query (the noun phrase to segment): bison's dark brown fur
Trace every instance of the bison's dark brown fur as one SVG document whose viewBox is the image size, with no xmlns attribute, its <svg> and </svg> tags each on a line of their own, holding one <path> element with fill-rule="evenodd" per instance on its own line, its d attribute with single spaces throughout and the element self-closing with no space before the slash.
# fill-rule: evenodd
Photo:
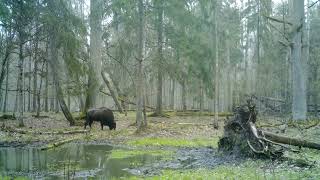
<svg viewBox="0 0 320 180">
<path fill-rule="evenodd" d="M 99 108 L 90 109 L 87 111 L 86 118 L 85 127 L 84 127 L 86 130 L 86 126 L 89 125 L 90 129 L 93 122 L 94 121 L 99 121 L 101 125 L 101 129 L 103 130 L 103 126 L 105 125 L 110 127 L 109 128 L 110 130 L 114 129 L 115 131 L 116 127 L 116 124 L 114 120 L 114 116 L 112 110 L 109 109 L 104 107 Z"/>
</svg>

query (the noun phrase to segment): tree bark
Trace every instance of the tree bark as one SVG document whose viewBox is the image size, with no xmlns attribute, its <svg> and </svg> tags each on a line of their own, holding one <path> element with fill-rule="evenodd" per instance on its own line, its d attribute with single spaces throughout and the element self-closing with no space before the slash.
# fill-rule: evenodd
<svg viewBox="0 0 320 180">
<path fill-rule="evenodd" d="M 219 45 L 218 28 L 218 8 L 215 8 L 214 15 L 215 21 L 214 19 L 215 27 L 214 35 L 215 39 L 215 74 L 214 72 L 215 78 L 215 87 L 214 110 L 215 115 L 214 118 L 214 124 L 216 124 L 218 120 L 218 116 L 219 108 L 218 110 L 219 88 Z"/>
<path fill-rule="evenodd" d="M 186 97 L 186 82 L 184 81 L 186 81 L 183 77 L 182 84 L 182 107 L 183 111 L 186 111 L 187 110 Z"/>
<path fill-rule="evenodd" d="M 199 109 L 200 107 L 200 112 L 203 112 L 204 108 L 204 95 L 203 90 L 204 92 L 203 87 L 203 80 L 200 80 L 200 100 L 199 107 L 200 105 Z"/>
<path fill-rule="evenodd" d="M 59 113 L 60 108 L 59 107 L 59 100 L 57 88 L 58 88 L 56 82 L 55 81 L 57 80 L 54 79 L 55 93 L 55 102 L 54 100 L 55 107 L 54 105 L 55 109 L 55 111 L 54 109 L 55 113 Z"/>
<path fill-rule="evenodd" d="M 49 70 L 48 66 L 48 62 L 46 62 L 46 72 L 45 77 L 46 75 L 45 80 L 46 81 L 45 84 L 44 99 L 44 108 L 45 112 L 48 112 L 49 111 L 48 106 L 48 90 L 49 84 L 48 86 L 49 81 L 48 74 L 49 76 L 48 68 Z"/>
<path fill-rule="evenodd" d="M 157 101 L 155 114 L 160 115 L 162 114 L 162 103 L 163 77 L 162 72 L 163 54 L 163 47 L 162 43 L 163 39 L 163 0 L 156 0 L 155 3 L 156 3 L 157 11 L 157 22 L 158 44 L 158 61 L 157 65 L 158 69 L 157 76 Z"/>
<path fill-rule="evenodd" d="M 65 117 L 70 124 L 71 126 L 75 124 L 75 122 L 64 100 L 63 93 L 62 89 L 59 82 L 60 79 L 59 74 L 57 71 L 59 62 L 58 59 L 57 39 L 56 35 L 57 31 L 55 28 L 56 27 L 50 27 L 49 34 L 49 46 L 50 52 L 49 56 L 48 61 L 51 67 L 52 71 L 53 78 L 55 85 L 57 97 L 58 100 L 62 111 Z M 52 1 L 49 1 L 48 7 L 49 6 L 55 7 Z"/>
<path fill-rule="evenodd" d="M 139 22 L 138 29 L 138 55 L 137 62 L 138 60 L 137 73 L 136 93 L 136 116 L 137 130 L 139 131 L 146 127 L 146 125 L 147 125 L 143 119 L 143 81 L 142 64 L 144 57 L 143 52 L 144 54 L 144 7 L 143 0 L 139 0 L 138 3 L 138 24 Z"/>
<path fill-rule="evenodd" d="M 40 76 L 40 84 L 39 88 L 37 92 L 37 106 L 36 117 L 39 117 L 40 116 L 41 106 L 40 102 L 41 98 L 40 97 L 42 88 L 42 84 L 43 80 L 42 76 Z M 43 72 L 44 64 L 42 64 L 41 72 Z"/>
<path fill-rule="evenodd" d="M 38 67 L 38 58 L 37 60 L 38 52 L 38 41 L 36 41 L 35 47 L 34 60 L 34 64 L 33 81 L 33 102 L 32 111 L 35 112 L 37 108 L 37 95 L 36 97 L 37 91 L 37 84 L 38 78 L 36 77 L 38 77 L 37 73 Z"/>
<path fill-rule="evenodd" d="M 7 106 L 8 92 L 9 75 L 9 61 L 7 61 L 6 64 L 6 84 L 5 89 L 6 87 L 5 92 L 5 96 L 3 108 L 3 110 L 4 114 L 7 110 Z"/>
<path fill-rule="evenodd" d="M 292 32 L 293 42 L 291 46 L 292 69 L 293 85 L 293 91 L 292 112 L 293 120 L 306 120 L 306 114 L 307 110 L 306 101 L 306 82 L 305 63 L 302 57 L 302 31 L 304 23 L 304 0 L 292 0 L 292 18 L 294 23 Z"/>
<path fill-rule="evenodd" d="M 50 111 L 54 112 L 52 111 L 54 111 L 55 101 L 55 87 L 53 78 L 52 76 L 50 82 L 51 80 L 51 86 L 50 90 L 51 88 L 50 95 L 51 99 L 50 100 Z M 52 71 L 51 69 L 51 73 L 52 75 Z"/>
<path fill-rule="evenodd" d="M 13 37 L 9 37 L 6 41 L 7 45 L 4 55 L 4 57 L 2 61 L 1 67 L 0 80 L 0 87 L 2 87 L 3 82 L 5 75 L 6 72 L 8 72 L 6 69 L 6 64 L 8 64 L 9 58 L 9 57 L 14 46 L 13 47 L 13 42 L 12 42 Z M 1 100 L 0 102 L 2 103 L 2 90 L 0 90 L 0 100 Z"/>
<path fill-rule="evenodd" d="M 171 87 L 171 91 L 170 96 L 171 94 L 170 99 L 170 109 L 174 110 L 175 108 L 174 104 L 175 106 L 175 81 L 173 78 L 171 82 L 172 86 Z"/>
<path fill-rule="evenodd" d="M 30 53 L 28 65 L 28 100 L 27 111 L 30 112 L 31 110 L 31 65 L 32 57 L 31 53 Z M 31 46 L 30 47 L 31 49 Z"/>
<path fill-rule="evenodd" d="M 90 0 L 90 19 L 89 23 L 90 27 L 90 55 L 89 70 L 88 85 L 89 85 L 87 94 L 85 111 L 89 108 L 93 108 L 97 106 L 97 97 L 99 93 L 99 89 L 101 82 L 100 74 L 101 70 L 102 37 L 102 31 L 101 24 L 103 13 L 103 1 L 101 0 Z"/>
<path fill-rule="evenodd" d="M 19 126 L 22 127 L 24 126 L 23 117 L 23 58 L 23 47 L 24 37 L 23 32 L 20 31 L 19 34 L 19 54 L 18 71 L 18 79 L 17 83 L 18 91 L 18 100 L 17 104 L 18 110 L 18 116 L 17 118 L 19 122 Z"/>
</svg>

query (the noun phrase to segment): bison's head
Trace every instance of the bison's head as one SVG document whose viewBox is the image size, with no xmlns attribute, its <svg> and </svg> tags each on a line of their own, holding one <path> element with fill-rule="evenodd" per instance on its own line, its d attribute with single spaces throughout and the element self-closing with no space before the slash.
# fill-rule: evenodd
<svg viewBox="0 0 320 180">
<path fill-rule="evenodd" d="M 114 130 L 112 129 L 116 130 L 116 123 L 114 121 L 109 127 L 110 130 Z"/>
</svg>

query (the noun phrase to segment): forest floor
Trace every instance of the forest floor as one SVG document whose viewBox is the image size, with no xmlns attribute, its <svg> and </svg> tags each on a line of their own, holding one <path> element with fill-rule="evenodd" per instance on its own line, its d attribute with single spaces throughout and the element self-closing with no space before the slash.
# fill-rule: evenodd
<svg viewBox="0 0 320 180">
<path fill-rule="evenodd" d="M 294 153 L 289 151 L 285 153 L 286 161 L 280 160 L 260 160 L 249 158 L 234 157 L 229 155 L 222 155 L 217 150 L 217 145 L 219 138 L 223 134 L 222 130 L 226 117 L 223 113 L 219 118 L 219 129 L 213 129 L 213 116 L 201 115 L 198 113 L 178 113 L 170 112 L 168 117 L 148 117 L 148 128 L 139 133 L 136 132 L 135 119 L 135 112 L 129 112 L 127 117 L 122 114 L 115 113 L 115 117 L 117 124 L 117 131 L 110 131 L 107 127 L 102 131 L 98 122 L 94 123 L 91 131 L 83 133 L 69 134 L 65 132 L 79 131 L 83 130 L 83 121 L 77 121 L 78 126 L 70 127 L 61 113 L 45 113 L 47 117 L 37 118 L 33 117 L 32 114 L 26 114 L 24 119 L 25 127 L 19 128 L 16 120 L 0 120 L 0 147 L 10 146 L 30 146 L 35 147 L 52 148 L 53 143 L 73 141 L 83 143 L 90 143 L 111 144 L 115 146 L 135 147 L 154 150 L 154 149 L 161 150 L 164 155 L 167 151 L 175 152 L 174 157 L 170 157 L 170 161 L 164 161 L 160 164 L 138 167 L 129 171 L 137 176 L 130 177 L 134 179 L 141 177 L 141 176 L 156 179 L 180 179 L 184 178 L 191 179 L 199 178 L 202 179 L 210 179 L 214 178 L 223 179 L 227 177 L 233 179 L 320 179 L 320 155 L 319 151 L 307 149 L 302 149 L 301 153 Z M 297 123 L 290 122 L 284 125 L 285 118 L 265 117 L 258 117 L 257 126 L 263 129 L 286 136 L 305 139 L 314 142 L 320 143 L 320 130 L 319 120 L 314 120 L 305 122 Z M 134 152 L 118 151 L 116 155 L 118 158 L 128 156 L 128 154 L 137 154 L 139 151 Z M 299 148 L 292 147 L 294 150 Z M 156 153 L 152 151 L 149 153 Z"/>
</svg>

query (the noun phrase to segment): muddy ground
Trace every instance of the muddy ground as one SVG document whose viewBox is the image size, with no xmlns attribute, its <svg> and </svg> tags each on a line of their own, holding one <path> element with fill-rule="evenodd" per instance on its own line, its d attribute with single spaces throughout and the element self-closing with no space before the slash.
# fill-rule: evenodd
<svg viewBox="0 0 320 180">
<path fill-rule="evenodd" d="M 7 146 L 24 146 L 45 147 L 53 143 L 63 141 L 69 139 L 78 143 L 106 143 L 115 146 L 123 146 L 127 148 L 140 148 L 151 149 L 155 148 L 164 150 L 168 149 L 175 152 L 173 158 L 164 160 L 159 162 L 140 167 L 129 169 L 127 171 L 138 176 L 159 176 L 165 169 L 178 170 L 193 170 L 200 175 L 194 177 L 202 177 L 203 173 L 213 175 L 207 177 L 217 177 L 209 171 L 202 172 L 201 169 L 211 169 L 217 167 L 239 167 L 248 162 L 248 158 L 236 156 L 217 151 L 217 142 L 219 138 L 223 133 L 222 131 L 226 116 L 219 116 L 219 129 L 213 129 L 213 116 L 194 114 L 180 114 L 170 113 L 168 117 L 148 117 L 148 127 L 144 132 L 137 133 L 134 125 L 135 119 L 135 113 L 130 111 L 127 117 L 122 114 L 116 113 L 115 116 L 117 123 L 117 131 L 110 131 L 107 127 L 102 132 L 99 123 L 94 123 L 93 127 L 90 132 L 73 134 L 63 134 L 63 132 L 72 131 L 83 130 L 83 121 L 77 121 L 78 126 L 70 127 L 61 113 L 49 113 L 45 115 L 49 117 L 35 118 L 30 114 L 26 114 L 24 119 L 25 127 L 19 128 L 16 120 L 0 120 L 0 147 Z M 301 138 L 320 143 L 320 135 L 319 120 L 314 120 L 302 123 L 291 123 L 286 117 L 258 117 L 257 126 L 269 131 L 292 137 Z M 286 171 L 292 167 L 296 167 L 297 172 L 306 171 L 307 177 L 313 176 L 313 168 L 319 169 L 319 162 L 320 158 L 317 151 L 303 149 L 302 153 L 298 154 L 287 153 L 287 156 L 298 161 L 288 159 L 270 160 L 264 160 L 257 164 L 255 160 L 249 158 L 249 162 L 254 161 L 252 168 L 267 169 L 273 169 L 276 167 L 281 167 Z M 238 170 L 222 169 L 223 172 L 234 171 Z M 55 132 L 55 134 L 44 134 L 41 132 Z M 14 132 L 14 130 L 23 130 L 24 133 Z M 169 176 L 177 174 L 170 171 Z M 314 177 L 320 177 L 318 170 L 318 175 Z M 302 164 L 299 163 L 302 158 Z"/>
<path fill-rule="evenodd" d="M 50 117 L 38 118 L 33 117 L 32 114 L 26 114 L 24 119 L 25 127 L 22 128 L 18 127 L 18 122 L 15 120 L 0 120 L 0 125 L 14 129 L 23 130 L 30 132 L 25 134 L 10 132 L 6 132 L 3 128 L 0 131 L 1 144 L 10 143 L 17 143 L 35 145 L 39 145 L 39 143 L 43 142 L 43 144 L 54 141 L 66 138 L 74 138 L 80 141 L 90 141 L 122 143 L 132 140 L 144 137 L 163 137 L 183 139 L 206 138 L 206 139 L 216 137 L 222 134 L 221 130 L 213 130 L 212 123 L 212 116 L 183 116 L 161 117 L 148 117 L 148 128 L 144 131 L 136 134 L 136 128 L 134 124 L 135 120 L 135 114 L 131 112 L 126 117 L 123 114 L 115 113 L 115 117 L 117 124 L 117 131 L 110 131 L 107 127 L 102 131 L 98 122 L 94 122 L 93 126 L 90 133 L 64 135 L 56 134 L 55 135 L 41 134 L 41 132 L 61 132 L 77 130 L 83 130 L 84 121 L 77 121 L 77 126 L 70 127 L 68 122 L 64 118 L 62 114 L 58 113 L 49 113 L 45 115 Z M 223 125 L 223 119 L 222 116 L 219 122 L 221 128 Z M 37 137 L 33 135 L 37 133 Z"/>
</svg>

